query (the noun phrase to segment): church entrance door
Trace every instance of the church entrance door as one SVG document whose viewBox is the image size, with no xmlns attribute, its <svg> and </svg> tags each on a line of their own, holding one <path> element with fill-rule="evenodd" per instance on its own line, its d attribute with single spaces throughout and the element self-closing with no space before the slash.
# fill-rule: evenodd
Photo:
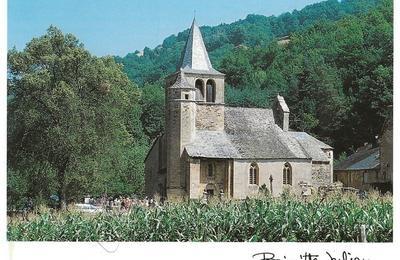
<svg viewBox="0 0 400 260">
<path fill-rule="evenodd" d="M 209 183 L 206 185 L 206 189 L 205 189 L 207 193 L 207 195 L 209 198 L 213 196 L 214 196 L 215 192 L 215 185 L 213 183 Z"/>
</svg>

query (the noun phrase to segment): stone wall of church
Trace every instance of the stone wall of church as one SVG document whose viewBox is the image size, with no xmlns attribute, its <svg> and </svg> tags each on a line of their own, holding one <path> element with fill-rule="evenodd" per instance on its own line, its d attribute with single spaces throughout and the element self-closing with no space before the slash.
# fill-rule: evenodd
<svg viewBox="0 0 400 260">
<path fill-rule="evenodd" d="M 312 165 L 312 184 L 314 187 L 318 187 L 322 185 L 327 185 L 332 183 L 333 175 L 331 168 L 331 164 L 326 162 L 313 162 Z"/>
<path fill-rule="evenodd" d="M 195 133 L 195 128 L 196 108 L 196 104 L 193 102 L 182 102 L 181 105 L 181 117 L 180 130 L 181 140 L 179 140 L 179 141 L 181 145 L 180 150 L 181 155 L 182 153 L 185 145 L 193 141 L 193 140 Z M 178 133 L 173 133 L 173 135 L 178 135 Z"/>
<path fill-rule="evenodd" d="M 177 102 L 170 102 L 167 104 L 166 119 L 166 144 L 167 150 L 166 154 L 167 158 L 167 188 L 179 188 L 181 185 L 181 173 L 180 160 L 181 154 L 180 150 L 181 138 L 180 132 L 181 126 L 181 104 Z"/>
<path fill-rule="evenodd" d="M 280 160 L 234 160 L 233 193 L 233 197 L 239 199 L 243 199 L 247 196 L 252 196 L 258 193 L 259 187 L 260 188 L 264 183 L 270 192 L 272 187 L 272 196 L 279 196 L 282 192 L 284 187 L 283 182 L 283 172 L 284 164 L 288 161 Z M 300 193 L 301 191 L 299 184 L 301 182 L 311 183 L 312 177 L 312 168 L 310 160 L 293 160 L 289 162 L 292 169 L 292 190 L 296 193 Z M 259 171 L 259 180 L 258 185 L 249 184 L 249 172 L 250 166 L 253 162 L 257 163 Z M 272 184 L 270 180 L 270 176 L 272 176 Z"/>
<path fill-rule="evenodd" d="M 228 162 L 227 160 L 205 159 L 190 159 L 189 168 L 190 168 L 189 179 L 189 184 L 188 188 L 190 197 L 191 199 L 202 198 L 203 194 L 205 190 L 213 190 L 214 195 L 217 196 L 222 189 L 225 195 L 228 191 L 227 190 L 227 184 Z M 212 176 L 208 176 L 209 170 L 209 166 L 213 168 L 213 172 Z"/>
<path fill-rule="evenodd" d="M 185 173 L 182 169 L 183 165 L 182 156 L 183 150 L 185 145 L 191 142 L 194 136 L 195 130 L 196 103 L 192 100 L 167 100 L 166 123 L 166 147 L 168 147 L 168 151 L 166 152 L 167 172 L 167 193 L 168 199 L 174 200 L 174 198 L 184 197 L 186 185 L 186 177 Z M 194 98 L 191 92 L 188 97 Z"/>
<path fill-rule="evenodd" d="M 224 128 L 224 107 L 223 105 L 209 104 L 197 104 L 196 121 L 196 129 L 209 130 L 223 130 Z"/>
<path fill-rule="evenodd" d="M 150 196 L 151 197 L 157 194 L 161 196 L 165 196 L 166 179 L 165 144 L 165 137 L 161 137 L 156 140 L 151 149 L 145 161 L 145 167 L 144 171 L 145 177 L 145 192 L 146 196 Z"/>
<path fill-rule="evenodd" d="M 289 161 L 281 160 L 235 160 L 233 163 L 233 198 L 237 199 L 241 199 L 258 194 L 259 188 L 264 184 L 270 192 L 272 187 L 272 192 L 273 196 L 279 196 L 284 189 L 283 178 L 283 170 L 285 163 L 289 162 L 292 172 L 292 183 L 291 190 L 300 195 L 302 189 L 299 184 L 303 182 L 317 186 L 328 184 L 332 182 L 332 177 L 329 163 L 313 163 L 309 160 L 293 160 Z M 206 159 L 189 159 L 187 172 L 188 194 L 191 198 L 202 198 L 204 190 L 210 189 L 214 189 L 214 195 L 218 195 L 221 189 L 227 196 L 229 192 L 228 187 L 228 160 Z M 249 172 L 250 166 L 253 162 L 257 163 L 258 169 L 258 185 L 249 184 Z M 208 177 L 208 169 L 212 164 L 214 168 L 214 176 Z M 269 178 L 272 176 L 272 184 Z"/>
<path fill-rule="evenodd" d="M 187 161 L 188 167 L 186 167 L 186 179 L 188 184 L 187 187 L 187 192 L 189 196 L 189 198 L 200 198 L 199 191 L 200 193 L 200 159 L 190 158 L 189 157 Z"/>
</svg>

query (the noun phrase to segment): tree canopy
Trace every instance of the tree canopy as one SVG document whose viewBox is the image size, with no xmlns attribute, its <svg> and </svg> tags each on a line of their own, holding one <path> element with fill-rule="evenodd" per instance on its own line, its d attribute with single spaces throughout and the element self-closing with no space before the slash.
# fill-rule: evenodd
<svg viewBox="0 0 400 260">
<path fill-rule="evenodd" d="M 111 192 L 130 193 L 139 191 L 141 187 L 140 182 L 136 177 L 142 178 L 143 156 L 147 144 L 140 122 L 141 109 L 139 105 L 140 92 L 122 71 L 121 66 L 115 63 L 112 57 L 99 58 L 92 56 L 72 34 L 64 35 L 58 28 L 50 27 L 46 34 L 29 42 L 23 51 L 10 50 L 8 56 L 8 162 L 10 182 L 9 192 L 14 193 L 23 192 L 13 185 L 13 180 L 20 178 L 38 180 L 26 182 L 24 191 L 28 194 L 42 194 L 46 199 L 53 193 L 57 194 L 62 201 L 84 195 L 82 192 L 90 193 Z"/>
<path fill-rule="evenodd" d="M 291 34 L 289 43 L 281 44 L 277 41 L 273 42 L 266 48 L 239 48 L 222 59 L 220 70 L 226 74 L 227 83 L 232 87 L 228 87 L 226 103 L 233 105 L 244 105 L 237 101 L 242 100 L 247 106 L 260 107 L 270 106 L 270 101 L 279 93 L 284 96 L 291 110 L 291 129 L 309 132 L 332 145 L 337 153 L 349 152 L 366 142 L 374 142 L 375 136 L 379 134 L 383 123 L 390 113 L 392 104 L 393 88 L 392 82 L 393 76 L 393 6 L 391 1 L 382 0 L 378 6 L 364 14 L 353 16 L 347 16 L 337 21 L 321 21 L 303 30 Z"/>
</svg>

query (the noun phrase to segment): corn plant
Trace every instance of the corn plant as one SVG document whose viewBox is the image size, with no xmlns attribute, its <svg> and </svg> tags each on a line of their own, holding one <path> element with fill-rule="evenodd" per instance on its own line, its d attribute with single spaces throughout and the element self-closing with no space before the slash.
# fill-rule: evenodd
<svg viewBox="0 0 400 260">
<path fill-rule="evenodd" d="M 295 197 L 281 198 L 256 198 L 239 201 L 216 201 L 204 204 L 199 201 L 190 201 L 182 203 L 171 203 L 167 205 L 149 208 L 136 206 L 127 213 L 102 213 L 90 215 L 74 211 L 54 212 L 42 210 L 31 216 L 26 220 L 9 219 L 7 234 L 9 240 L 24 241 L 272 241 L 307 241 L 320 242 L 341 241 L 354 242 L 359 241 L 359 227 L 363 224 L 367 226 L 367 240 L 371 242 L 390 242 L 393 238 L 393 214 L 392 197 L 373 196 L 367 199 L 361 200 L 351 195 L 338 195 L 325 198 L 315 197 L 304 200 Z"/>
</svg>

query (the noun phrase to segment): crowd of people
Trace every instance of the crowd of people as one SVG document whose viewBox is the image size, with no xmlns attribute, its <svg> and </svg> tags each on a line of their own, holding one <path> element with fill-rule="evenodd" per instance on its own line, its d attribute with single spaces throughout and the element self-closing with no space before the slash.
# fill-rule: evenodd
<svg viewBox="0 0 400 260">
<path fill-rule="evenodd" d="M 144 199 L 141 199 L 133 197 L 126 197 L 122 196 L 114 197 L 109 197 L 105 195 L 101 196 L 103 197 L 95 198 L 85 198 L 85 203 L 100 207 L 108 211 L 112 210 L 116 210 L 127 211 L 133 207 L 134 206 L 151 207 L 155 206 L 159 204 L 157 201 L 152 198 L 145 197 Z M 162 203 L 162 200 L 159 201 Z"/>
</svg>

